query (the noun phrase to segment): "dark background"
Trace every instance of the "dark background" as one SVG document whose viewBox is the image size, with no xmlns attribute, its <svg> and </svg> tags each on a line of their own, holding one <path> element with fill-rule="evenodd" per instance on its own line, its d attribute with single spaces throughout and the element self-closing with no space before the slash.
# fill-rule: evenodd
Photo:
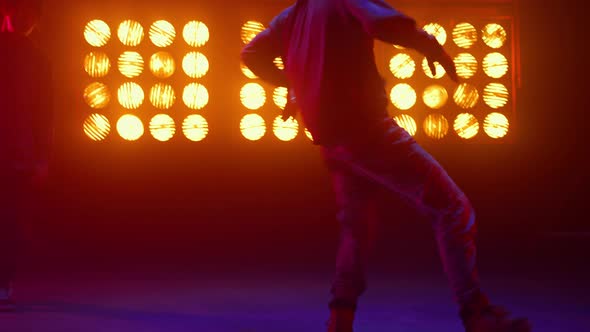
<svg viewBox="0 0 590 332">
<path fill-rule="evenodd" d="M 331 269 L 337 237 L 335 210 L 329 179 L 315 147 L 301 139 L 302 144 L 282 144 L 270 139 L 255 143 L 246 142 L 234 128 L 241 115 L 231 111 L 237 101 L 219 93 L 235 96 L 242 82 L 225 81 L 220 71 L 208 73 L 212 94 L 209 110 L 215 128 L 205 142 L 193 145 L 177 141 L 159 145 L 148 139 L 129 144 L 116 139 L 97 144 L 86 140 L 80 129 L 84 104 L 79 102 L 82 50 L 81 28 L 88 20 L 87 13 L 97 7 L 95 1 L 49 3 L 41 33 L 36 37 L 54 60 L 56 75 L 56 109 L 58 122 L 52 182 L 41 195 L 43 206 L 34 210 L 37 217 L 27 225 L 28 250 L 32 269 L 120 270 L 146 267 L 162 271 L 265 271 Z M 518 103 L 518 131 L 511 144 L 424 144 L 468 194 L 478 213 L 481 266 L 485 273 L 536 275 L 533 271 L 568 277 L 583 275 L 590 236 L 590 224 L 584 207 L 588 183 L 586 155 L 586 76 L 584 44 L 588 41 L 579 18 L 583 12 L 572 2 L 525 2 L 518 4 L 521 36 L 522 82 Z M 386 206 L 373 268 L 403 273 L 441 272 L 429 226 L 392 202 Z M 228 41 L 231 32 L 223 32 L 248 10 L 244 2 L 236 3 L 242 10 L 232 10 L 233 2 L 209 3 L 198 16 L 209 17 L 220 38 L 207 47 L 212 64 L 237 57 L 240 44 Z M 119 12 L 158 17 L 155 0 L 136 3 L 121 1 L 117 5 Z M 190 5 L 177 1 L 165 5 L 177 8 Z M 116 2 L 106 0 L 104 8 L 112 8 Z"/>
</svg>

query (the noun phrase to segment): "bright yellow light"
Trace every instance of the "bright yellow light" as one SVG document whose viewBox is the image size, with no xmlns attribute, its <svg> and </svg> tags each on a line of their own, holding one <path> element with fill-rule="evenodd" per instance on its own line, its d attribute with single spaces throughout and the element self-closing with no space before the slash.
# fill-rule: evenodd
<svg viewBox="0 0 590 332">
<path fill-rule="evenodd" d="M 122 44 L 129 46 L 137 46 L 143 41 L 144 35 L 144 29 L 140 23 L 136 21 L 132 20 L 127 20 L 122 22 L 119 26 L 118 31 L 118 37 Z"/>
<path fill-rule="evenodd" d="M 440 139 L 446 136 L 448 132 L 449 126 L 447 119 L 443 115 L 439 114 L 429 114 L 423 123 L 424 130 L 427 136 L 434 139 Z"/>
<path fill-rule="evenodd" d="M 129 109 L 137 109 L 143 103 L 144 99 L 144 94 L 143 90 L 137 83 L 131 82 L 126 82 L 119 87 L 118 92 L 118 98 L 119 102 L 124 108 Z"/>
<path fill-rule="evenodd" d="M 109 104 L 111 96 L 110 92 L 108 88 L 104 83 L 94 82 L 87 86 L 84 91 L 84 99 L 89 106 L 95 109 L 100 109 L 105 107 Z"/>
<path fill-rule="evenodd" d="M 443 45 L 445 44 L 447 39 L 447 35 L 446 31 L 440 24 L 436 23 L 429 23 L 423 27 L 423 31 L 424 30 L 435 37 L 439 43 L 439 44 Z"/>
<path fill-rule="evenodd" d="M 144 66 L 144 61 L 142 57 L 139 53 L 132 51 L 126 51 L 119 56 L 118 63 L 118 67 L 121 74 L 129 78 L 137 77 L 143 72 Z"/>
<path fill-rule="evenodd" d="M 191 52 L 186 54 L 183 60 L 183 69 L 187 76 L 194 78 L 201 78 L 206 75 L 209 69 L 209 64 L 208 60 L 206 56 L 199 52 Z"/>
<path fill-rule="evenodd" d="M 183 93 L 183 100 L 186 106 L 191 109 L 202 109 L 207 105 L 209 100 L 209 96 L 208 91 L 205 86 L 198 83 L 191 83 L 185 87 Z"/>
<path fill-rule="evenodd" d="M 106 76 L 110 70 L 111 64 L 110 60 L 106 54 L 101 52 L 91 52 L 85 56 L 84 65 L 85 70 L 90 77 L 97 78 Z"/>
<path fill-rule="evenodd" d="M 479 99 L 479 95 L 478 91 L 476 87 L 467 83 L 463 83 L 456 87 L 453 97 L 456 104 L 460 107 L 466 109 L 475 107 Z"/>
<path fill-rule="evenodd" d="M 409 84 L 401 83 L 393 87 L 390 93 L 390 98 L 393 105 L 399 109 L 403 110 L 407 110 L 414 106 L 416 102 L 417 96 L 415 91 Z"/>
<path fill-rule="evenodd" d="M 313 142 L 313 140 L 314 140 L 312 135 L 310 131 L 309 131 L 306 127 L 304 131 L 306 136 L 306 137 Z"/>
<path fill-rule="evenodd" d="M 478 39 L 477 31 L 474 26 L 468 23 L 460 23 L 455 26 L 452 33 L 453 40 L 458 47 L 467 49 L 471 47 L 475 44 Z"/>
<path fill-rule="evenodd" d="M 208 27 L 202 22 L 198 21 L 191 21 L 184 26 L 183 33 L 183 37 L 185 41 L 189 46 L 196 47 L 200 47 L 205 45 L 209 40 L 210 36 Z"/>
<path fill-rule="evenodd" d="M 479 130 L 479 123 L 475 116 L 471 114 L 467 113 L 462 113 L 457 116 L 454 123 L 453 127 L 458 136 L 464 139 L 470 139 L 474 137 L 478 134 Z"/>
<path fill-rule="evenodd" d="M 150 28 L 149 35 L 152 42 L 155 46 L 160 47 L 165 47 L 170 46 L 173 42 L 176 36 L 176 32 L 174 26 L 170 23 L 164 20 L 160 20 L 155 22 L 154 22 Z"/>
<path fill-rule="evenodd" d="M 254 141 L 261 139 L 266 133 L 266 125 L 263 118 L 257 114 L 248 114 L 241 119 L 240 125 L 240 129 L 242 134 L 245 138 L 249 140 Z"/>
<path fill-rule="evenodd" d="M 406 114 L 400 114 L 402 115 L 395 116 L 393 119 L 398 125 L 399 126 L 405 130 L 412 136 L 416 135 L 417 129 L 417 125 L 414 119 L 410 116 Z"/>
<path fill-rule="evenodd" d="M 244 44 L 248 44 L 251 40 L 255 38 L 257 34 L 265 30 L 265 26 L 261 23 L 257 21 L 248 21 L 242 26 L 241 31 L 241 38 Z"/>
<path fill-rule="evenodd" d="M 240 98 L 243 105 L 247 108 L 251 110 L 256 110 L 260 108 L 265 104 L 266 100 L 266 94 L 264 88 L 260 84 L 256 83 L 246 83 L 242 88 L 240 92 Z"/>
<path fill-rule="evenodd" d="M 165 52 L 157 52 L 151 56 L 150 61 L 150 69 L 154 76 L 158 78 L 167 78 L 173 75 L 176 68 L 174 58 L 169 53 Z"/>
<path fill-rule="evenodd" d="M 150 101 L 155 108 L 162 109 L 168 109 L 172 107 L 175 102 L 176 98 L 174 90 L 170 85 L 162 83 L 157 83 L 151 88 L 150 93 Z"/>
<path fill-rule="evenodd" d="M 83 126 L 83 131 L 88 137 L 94 141 L 101 141 L 105 139 L 108 135 L 110 131 L 110 124 L 108 120 L 104 115 L 98 114 L 92 114 L 85 119 Z"/>
<path fill-rule="evenodd" d="M 506 105 L 508 101 L 509 95 L 508 89 L 502 84 L 498 83 L 489 83 L 484 89 L 483 98 L 485 103 L 490 107 L 494 109 L 500 108 Z"/>
<path fill-rule="evenodd" d="M 119 119 L 117 123 L 117 130 L 120 136 L 124 139 L 130 141 L 134 141 L 139 139 L 144 133 L 144 129 L 143 124 L 140 119 L 136 116 L 130 114 L 126 114 Z"/>
<path fill-rule="evenodd" d="M 299 127 L 298 121 L 292 118 L 292 117 L 285 121 L 283 121 L 282 116 L 277 116 L 273 123 L 273 131 L 275 135 L 279 140 L 284 141 L 289 141 L 293 140 L 297 136 Z"/>
<path fill-rule="evenodd" d="M 284 109 L 287 103 L 288 91 L 289 90 L 285 87 L 278 87 L 274 89 L 273 96 L 273 100 L 276 106 L 277 105 L 280 109 Z"/>
<path fill-rule="evenodd" d="M 423 94 L 423 100 L 425 104 L 429 107 L 434 109 L 438 109 L 444 106 L 448 99 L 448 95 L 447 90 L 443 87 L 439 85 L 431 85 L 426 88 Z"/>
<path fill-rule="evenodd" d="M 482 31 L 482 38 L 486 45 L 490 47 L 495 49 L 499 48 L 503 46 L 507 38 L 507 34 L 505 29 L 501 25 L 494 23 L 485 26 Z"/>
<path fill-rule="evenodd" d="M 248 78 L 253 79 L 257 79 L 258 77 L 246 66 L 242 63 L 241 62 L 240 66 L 242 73 Z"/>
<path fill-rule="evenodd" d="M 436 75 L 432 75 L 428 62 L 427 58 L 424 58 L 422 62 L 422 68 L 424 72 L 429 78 L 438 79 L 442 78 L 445 74 L 445 70 L 440 63 L 436 62 L 435 61 Z"/>
<path fill-rule="evenodd" d="M 483 68 L 485 73 L 490 77 L 495 78 L 500 78 L 507 74 L 508 68 L 508 62 L 505 56 L 500 53 L 490 53 L 484 58 L 483 63 Z"/>
<path fill-rule="evenodd" d="M 274 63 L 277 68 L 281 70 L 284 70 L 284 64 L 282 58 L 283 57 L 277 57 L 274 59 Z"/>
<path fill-rule="evenodd" d="M 174 135 L 176 131 L 174 120 L 169 115 L 165 114 L 156 114 L 151 120 L 149 125 L 150 131 L 153 137 L 157 140 L 162 142 L 169 141 Z"/>
<path fill-rule="evenodd" d="M 474 76 L 476 72 L 478 67 L 478 63 L 475 57 L 468 53 L 459 53 L 454 59 L 455 64 L 458 76 L 466 79 L 470 78 Z"/>
<path fill-rule="evenodd" d="M 416 64 L 412 58 L 408 54 L 400 53 L 391 58 L 389 65 L 389 68 L 392 74 L 397 78 L 402 79 L 406 79 L 412 77 L 415 71 Z"/>
<path fill-rule="evenodd" d="M 201 141 L 206 138 L 209 132 L 208 124 L 206 120 L 203 116 L 196 114 L 192 114 L 185 119 L 183 123 L 183 132 L 186 138 L 192 141 L 196 142 Z"/>
<path fill-rule="evenodd" d="M 488 136 L 495 139 L 504 137 L 508 132 L 509 126 L 509 122 L 507 118 L 503 114 L 499 113 L 489 113 L 484 120 L 484 130 Z"/>
<path fill-rule="evenodd" d="M 92 46 L 97 47 L 101 47 L 107 44 L 110 39 L 111 35 L 111 31 L 109 26 L 104 21 L 100 20 L 93 20 L 88 23 L 85 28 L 84 35 L 87 42 Z"/>
</svg>

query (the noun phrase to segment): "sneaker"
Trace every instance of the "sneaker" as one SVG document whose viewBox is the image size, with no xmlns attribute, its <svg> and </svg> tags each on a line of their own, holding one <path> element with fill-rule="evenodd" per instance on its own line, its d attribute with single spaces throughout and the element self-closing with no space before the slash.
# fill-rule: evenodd
<svg viewBox="0 0 590 332">
<path fill-rule="evenodd" d="M 496 306 L 488 305 L 478 310 L 462 310 L 461 315 L 466 332 L 531 332 L 531 326 L 529 322 L 526 318 L 511 318 L 509 313 L 506 309 Z"/>
<path fill-rule="evenodd" d="M 353 332 L 353 323 L 355 315 L 355 311 L 353 309 L 343 308 L 332 308 L 331 311 L 331 315 L 329 320 L 327 323 L 328 327 L 327 332 Z"/>
</svg>

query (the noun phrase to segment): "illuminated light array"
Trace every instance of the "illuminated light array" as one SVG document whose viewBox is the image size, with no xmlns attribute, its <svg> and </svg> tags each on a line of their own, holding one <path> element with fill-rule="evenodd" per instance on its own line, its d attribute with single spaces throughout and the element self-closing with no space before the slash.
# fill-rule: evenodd
<svg viewBox="0 0 590 332">
<path fill-rule="evenodd" d="M 429 23 L 423 27 L 423 30 L 434 36 L 441 45 L 445 44 L 447 39 L 447 35 L 446 31 L 440 24 L 436 23 Z"/>
<path fill-rule="evenodd" d="M 247 108 L 251 110 L 256 110 L 262 107 L 266 102 L 266 94 L 264 88 L 260 84 L 256 83 L 246 83 L 242 88 L 240 92 L 240 98 L 243 105 Z"/>
<path fill-rule="evenodd" d="M 397 78 L 402 79 L 406 79 L 412 77 L 415 71 L 416 65 L 413 59 L 407 54 L 403 53 L 400 53 L 391 58 L 389 65 L 389 68 L 392 74 Z"/>
<path fill-rule="evenodd" d="M 265 30 L 265 26 L 261 23 L 257 21 L 248 21 L 242 26 L 241 31 L 241 37 L 242 41 L 244 44 L 248 44 L 251 40 L 255 38 L 257 34 Z"/>
<path fill-rule="evenodd" d="M 293 140 L 297 136 L 299 127 L 298 121 L 291 117 L 287 121 L 283 121 L 282 116 L 277 116 L 273 123 L 273 130 L 274 134 L 279 140 L 284 141 L 289 141 Z"/>
<path fill-rule="evenodd" d="M 175 93 L 173 89 L 170 85 L 162 83 L 157 83 L 151 88 L 150 93 L 150 101 L 153 106 L 159 109 L 168 109 L 172 107 L 175 102 L 176 98 Z"/>
<path fill-rule="evenodd" d="M 163 20 L 159 20 L 152 24 L 149 31 L 149 35 L 150 39 L 155 46 L 160 47 L 168 47 L 173 43 L 176 36 L 176 31 L 173 25 L 167 21 Z"/>
<path fill-rule="evenodd" d="M 464 139 L 470 139 L 474 137 L 478 134 L 479 130 L 479 123 L 475 116 L 471 114 L 467 113 L 461 113 L 455 119 L 453 127 L 458 136 Z"/>
<path fill-rule="evenodd" d="M 209 132 L 208 124 L 206 120 L 203 116 L 196 114 L 191 114 L 184 119 L 182 127 L 185 137 L 191 141 L 196 142 L 201 141 L 205 139 Z"/>
<path fill-rule="evenodd" d="M 191 109 L 196 110 L 204 108 L 208 103 L 209 99 L 209 95 L 208 91 L 205 86 L 198 83 L 191 83 L 185 87 L 183 93 L 183 101 L 186 106 Z"/>
<path fill-rule="evenodd" d="M 426 117 L 423 125 L 426 135 L 431 138 L 436 139 L 441 139 L 447 135 L 449 127 L 448 121 L 443 115 L 439 114 L 431 114 Z"/>
<path fill-rule="evenodd" d="M 496 53 L 491 53 L 486 56 L 483 61 L 483 67 L 484 71 L 489 77 L 496 78 L 500 78 L 506 75 L 508 71 L 508 61 L 504 55 L 500 53 L 494 52 Z"/>
<path fill-rule="evenodd" d="M 474 76 L 476 72 L 478 67 L 478 63 L 475 57 L 468 53 L 460 53 L 454 58 L 454 62 L 456 66 L 457 75 L 462 78 L 468 79 Z"/>
<path fill-rule="evenodd" d="M 461 83 L 455 90 L 453 97 L 456 104 L 461 108 L 466 109 L 475 107 L 479 99 L 479 93 L 476 87 L 470 84 L 466 83 Z"/>
<path fill-rule="evenodd" d="M 129 78 L 133 78 L 139 76 L 143 72 L 144 66 L 144 61 L 142 57 L 138 52 L 130 51 L 126 51 L 119 56 L 118 63 L 118 68 L 122 75 Z"/>
<path fill-rule="evenodd" d="M 243 117 L 240 122 L 240 129 L 243 136 L 247 139 L 252 141 L 256 141 L 260 139 L 265 135 L 266 131 L 266 125 L 264 119 L 260 115 L 256 114 L 248 114 Z"/>
<path fill-rule="evenodd" d="M 274 59 L 274 63 L 277 68 L 281 70 L 284 70 L 285 67 L 283 62 L 282 57 L 277 57 Z"/>
<path fill-rule="evenodd" d="M 96 109 L 100 109 L 105 107 L 109 104 L 111 96 L 110 92 L 108 88 L 105 84 L 99 82 L 95 82 L 90 84 L 85 88 L 84 93 L 84 99 L 87 104 L 92 108 Z"/>
<path fill-rule="evenodd" d="M 89 45 L 96 47 L 101 47 L 107 44 L 111 36 L 111 32 L 110 28 L 107 23 L 101 20 L 93 20 L 88 23 L 85 28 L 84 33 L 85 39 Z"/>
<path fill-rule="evenodd" d="M 490 107 L 494 109 L 500 108 L 506 105 L 508 101 L 509 95 L 508 89 L 504 85 L 500 83 L 490 83 L 484 88 L 483 97 L 485 103 Z"/>
<path fill-rule="evenodd" d="M 485 133 L 490 137 L 496 139 L 504 137 L 508 132 L 509 126 L 509 122 L 505 115 L 498 113 L 489 113 L 484 120 L 484 125 L 483 125 Z"/>
<path fill-rule="evenodd" d="M 118 31 L 118 37 L 120 41 L 123 45 L 130 46 L 137 46 L 143 41 L 144 35 L 144 28 L 139 22 L 131 20 L 127 20 L 122 22 L 119 26 Z"/>
<path fill-rule="evenodd" d="M 209 69 L 209 64 L 208 60 L 206 56 L 199 52 L 190 52 L 184 56 L 182 67 L 186 75 L 192 78 L 201 78 L 206 75 Z"/>
<path fill-rule="evenodd" d="M 492 23 L 485 26 L 482 30 L 482 38 L 485 44 L 490 47 L 495 49 L 500 48 L 504 45 L 507 39 L 507 33 L 505 29 L 500 25 L 495 23 Z"/>
<path fill-rule="evenodd" d="M 169 115 L 165 114 L 156 114 L 151 120 L 149 126 L 150 132 L 155 139 L 162 142 L 169 141 L 174 135 L 176 131 L 174 120 Z"/>
<path fill-rule="evenodd" d="M 252 79 L 257 79 L 258 77 L 246 66 L 242 63 L 241 62 L 240 67 L 242 72 L 247 78 Z"/>
<path fill-rule="evenodd" d="M 433 109 L 438 109 L 444 106 L 448 99 L 448 95 L 447 90 L 443 87 L 439 85 L 429 85 L 425 90 L 423 94 L 423 102 L 429 107 Z"/>
<path fill-rule="evenodd" d="M 85 119 L 83 126 L 83 131 L 91 140 L 96 141 L 102 141 L 107 137 L 110 132 L 110 123 L 107 118 L 103 115 L 99 114 L 92 114 Z"/>
<path fill-rule="evenodd" d="M 139 108 L 142 104 L 144 100 L 144 92 L 142 88 L 137 83 L 131 82 L 126 82 L 119 87 L 118 92 L 118 98 L 119 102 L 124 108 L 129 109 L 135 109 Z"/>
<path fill-rule="evenodd" d="M 273 94 L 273 100 L 276 106 L 277 105 L 280 109 L 284 109 L 287 103 L 288 93 L 288 89 L 285 87 L 278 87 L 274 89 Z"/>
<path fill-rule="evenodd" d="M 106 54 L 101 52 L 91 52 L 86 55 L 84 62 L 84 68 L 90 77 L 97 78 L 104 77 L 109 73 L 111 66 L 110 60 Z"/>
<path fill-rule="evenodd" d="M 117 122 L 117 130 L 120 136 L 124 139 L 130 141 L 135 141 L 139 139 L 144 133 L 144 127 L 142 122 L 136 115 L 126 114 L 121 117 Z"/>
<path fill-rule="evenodd" d="M 417 100 L 417 96 L 415 91 L 409 84 L 401 83 L 393 87 L 390 93 L 390 99 L 394 106 L 401 110 L 407 110 L 414 106 Z"/>
<path fill-rule="evenodd" d="M 201 47 L 205 45 L 209 41 L 210 35 L 208 27 L 203 22 L 197 21 L 191 21 L 184 26 L 183 33 L 183 37 L 185 41 L 189 46 L 194 47 Z"/>
<path fill-rule="evenodd" d="M 399 126 L 405 130 L 412 136 L 416 135 L 417 129 L 417 125 L 415 120 L 409 115 L 405 114 L 400 114 L 402 115 L 395 116 L 393 119 L 397 124 Z"/>
<path fill-rule="evenodd" d="M 446 73 L 445 70 L 441 64 L 437 62 L 435 62 L 436 73 L 437 74 L 433 75 L 428 64 L 428 61 L 426 57 L 425 57 L 422 62 L 422 68 L 427 77 L 431 78 L 438 79 L 442 78 Z"/>
<path fill-rule="evenodd" d="M 163 79 L 168 78 L 173 75 L 176 69 L 176 65 L 173 56 L 166 52 L 157 52 L 152 55 L 150 59 L 150 70 L 155 77 Z"/>
<path fill-rule="evenodd" d="M 477 42 L 478 38 L 477 31 L 474 26 L 468 23 L 460 23 L 455 26 L 452 33 L 453 40 L 458 47 L 466 49 L 470 48 Z"/>
</svg>

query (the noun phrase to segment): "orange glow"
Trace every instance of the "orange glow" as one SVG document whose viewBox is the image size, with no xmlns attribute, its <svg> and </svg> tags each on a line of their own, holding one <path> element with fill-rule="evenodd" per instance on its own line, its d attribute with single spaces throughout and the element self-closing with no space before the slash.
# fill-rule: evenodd
<svg viewBox="0 0 590 332">
<path fill-rule="evenodd" d="M 444 106 L 448 99 L 448 95 L 447 90 L 443 87 L 439 85 L 431 85 L 426 88 L 423 94 L 423 100 L 425 104 L 429 107 L 434 109 L 438 109 Z"/>
<path fill-rule="evenodd" d="M 495 23 L 492 23 L 485 26 L 482 31 L 482 38 L 485 44 L 492 48 L 496 49 L 501 47 L 505 44 L 507 37 L 507 33 L 505 29 L 500 25 Z"/>
<path fill-rule="evenodd" d="M 139 139 L 144 133 L 144 128 L 142 123 L 140 119 L 136 116 L 130 114 L 126 114 L 119 119 L 117 123 L 117 130 L 120 136 L 124 139 L 130 141 L 135 141 Z"/>
<path fill-rule="evenodd" d="M 171 85 L 161 83 L 157 83 L 151 88 L 150 93 L 150 101 L 155 108 L 162 109 L 168 109 L 172 107 L 175 102 L 176 98 L 174 90 Z"/>
<path fill-rule="evenodd" d="M 204 85 L 197 83 L 191 83 L 184 88 L 183 95 L 183 100 L 186 106 L 191 109 L 195 109 L 195 110 L 204 108 L 208 104 L 209 98 L 208 91 Z"/>
<path fill-rule="evenodd" d="M 508 71 L 508 61 L 505 56 L 500 53 L 490 53 L 484 58 L 483 63 L 483 67 L 484 71 L 489 77 L 496 78 L 500 78 L 505 76 Z"/>
<path fill-rule="evenodd" d="M 475 116 L 471 114 L 467 113 L 462 113 L 457 116 L 454 122 L 454 129 L 458 136 L 464 139 L 470 139 L 474 137 L 478 134 L 479 130 L 479 123 Z"/>
<path fill-rule="evenodd" d="M 392 74 L 397 78 L 402 79 L 406 79 L 412 77 L 415 71 L 416 64 L 412 58 L 408 54 L 400 53 L 391 58 L 389 65 L 389 68 Z"/>
<path fill-rule="evenodd" d="M 306 128 L 304 131 L 306 136 L 309 140 L 313 141 L 313 137 L 310 131 Z"/>
<path fill-rule="evenodd" d="M 284 141 L 289 141 L 293 140 L 297 136 L 298 132 L 299 125 L 297 121 L 291 117 L 287 121 L 283 121 L 281 116 L 277 116 L 273 123 L 273 131 L 275 135 L 279 140 Z"/>
<path fill-rule="evenodd" d="M 144 66 L 144 61 L 142 57 L 139 53 L 131 51 L 126 51 L 119 56 L 118 63 L 118 68 L 122 75 L 129 78 L 133 78 L 139 76 L 143 72 Z"/>
<path fill-rule="evenodd" d="M 484 120 L 484 130 L 489 137 L 496 139 L 504 137 L 508 133 L 509 127 L 509 122 L 505 115 L 498 113 L 489 113 Z"/>
<path fill-rule="evenodd" d="M 427 136 L 434 139 L 441 139 L 447 135 L 449 127 L 448 121 L 443 115 L 439 114 L 429 114 L 423 123 L 424 130 Z"/>
<path fill-rule="evenodd" d="M 110 92 L 108 88 L 104 83 L 94 82 L 87 86 L 84 91 L 84 99 L 89 106 L 95 109 L 100 109 L 105 107 L 109 104 L 111 96 Z"/>
<path fill-rule="evenodd" d="M 472 55 L 468 53 L 460 53 L 454 58 L 454 62 L 456 66 L 457 75 L 462 78 L 468 79 L 474 76 L 477 71 L 478 65 L 476 58 Z"/>
<path fill-rule="evenodd" d="M 243 105 L 247 108 L 251 110 L 256 110 L 262 107 L 266 102 L 266 94 L 264 88 L 260 84 L 256 83 L 246 83 L 242 88 L 240 92 L 240 98 Z"/>
<path fill-rule="evenodd" d="M 508 101 L 509 95 L 508 89 L 502 84 L 498 83 L 489 83 L 484 89 L 484 93 L 483 98 L 485 103 L 490 107 L 494 109 L 500 108 L 506 105 Z"/>
<path fill-rule="evenodd" d="M 260 139 L 265 135 L 266 131 L 266 125 L 263 118 L 257 114 L 249 114 L 244 116 L 240 122 L 240 129 L 243 136 L 247 139 L 252 141 L 256 141 Z"/>
<path fill-rule="evenodd" d="M 101 52 L 91 52 L 85 56 L 84 65 L 85 70 L 90 77 L 97 78 L 106 76 L 110 70 L 111 64 L 110 60 L 106 54 Z"/>
<path fill-rule="evenodd" d="M 478 38 L 477 31 L 474 26 L 468 23 L 460 23 L 455 26 L 452 33 L 453 40 L 458 47 L 462 48 L 467 49 L 473 46 L 477 42 Z"/>
<path fill-rule="evenodd" d="M 127 20 L 122 22 L 119 26 L 118 31 L 118 37 L 122 44 L 128 46 L 138 46 L 142 41 L 144 37 L 144 29 L 140 23 L 136 21 L 132 20 Z"/>
<path fill-rule="evenodd" d="M 265 26 L 261 23 L 257 21 L 248 21 L 242 26 L 241 33 L 241 37 L 242 41 L 244 44 L 248 44 L 251 40 L 255 38 L 257 34 L 265 30 Z"/>
<path fill-rule="evenodd" d="M 422 68 L 427 77 L 435 79 L 439 79 L 443 77 L 446 73 L 442 65 L 435 61 L 436 75 L 432 75 L 431 71 L 429 67 L 427 58 L 424 58 L 422 62 Z"/>
<path fill-rule="evenodd" d="M 162 142 L 169 141 L 174 135 L 176 130 L 174 121 L 169 115 L 165 114 L 159 114 L 154 116 L 150 122 L 149 128 L 152 135 L 155 139 Z"/>
<path fill-rule="evenodd" d="M 87 117 L 83 125 L 83 131 L 88 137 L 94 141 L 101 141 L 105 139 L 108 135 L 110 131 L 110 124 L 108 120 L 104 115 L 98 114 L 92 114 Z"/>
<path fill-rule="evenodd" d="M 274 89 L 273 96 L 273 100 L 276 106 L 277 105 L 280 109 L 284 109 L 287 103 L 288 93 L 288 89 L 285 87 L 278 87 Z"/>
<path fill-rule="evenodd" d="M 96 47 L 101 47 L 107 44 L 110 39 L 111 35 L 111 31 L 109 26 L 104 21 L 100 20 L 95 20 L 88 22 L 85 28 L 84 33 L 85 38 L 89 45 Z"/>
<path fill-rule="evenodd" d="M 447 39 L 447 35 L 446 31 L 440 24 L 436 23 L 429 23 L 423 27 L 423 31 L 424 30 L 435 37 L 439 43 L 439 44 L 443 45 L 445 44 Z"/>
<path fill-rule="evenodd" d="M 142 105 L 144 98 L 144 92 L 142 88 L 136 83 L 132 82 L 127 82 L 120 86 L 118 90 L 118 98 L 119 102 L 124 108 L 131 109 L 135 109 Z"/>
<path fill-rule="evenodd" d="M 411 136 L 415 136 L 415 135 L 417 131 L 417 125 L 414 119 L 410 116 L 406 114 L 400 114 L 402 115 L 395 116 L 393 119 L 398 125 L 399 126 L 408 132 Z"/>
<path fill-rule="evenodd" d="M 183 33 L 183 37 L 185 41 L 189 46 L 196 47 L 200 47 L 205 45 L 209 40 L 210 36 L 208 27 L 203 22 L 197 21 L 191 21 L 184 26 Z"/>
<path fill-rule="evenodd" d="M 277 68 L 281 70 L 284 70 L 284 65 L 283 61 L 281 57 L 277 57 L 274 59 L 274 63 Z"/>
<path fill-rule="evenodd" d="M 169 53 L 165 52 L 157 52 L 151 56 L 150 63 L 150 69 L 154 76 L 158 78 L 163 78 L 161 79 L 167 78 L 173 75 L 176 68 L 174 58 Z"/>
<path fill-rule="evenodd" d="M 475 107 L 479 99 L 479 93 L 476 87 L 470 84 L 466 83 L 461 83 L 456 89 L 453 96 L 454 100 L 459 107 L 466 109 Z"/>
<path fill-rule="evenodd" d="M 169 46 L 173 43 L 176 36 L 176 32 L 173 25 L 167 21 L 164 20 L 160 20 L 153 23 L 150 29 L 149 33 L 150 39 L 155 46 L 160 47 L 165 47 Z"/>
<path fill-rule="evenodd" d="M 407 110 L 414 106 L 416 102 L 417 96 L 415 91 L 409 84 L 401 83 L 393 87 L 390 93 L 390 99 L 394 106 L 402 110 Z"/>
<path fill-rule="evenodd" d="M 241 62 L 240 67 L 242 72 L 247 78 L 252 79 L 257 79 L 258 77 L 246 66 L 242 63 Z"/>
<path fill-rule="evenodd" d="M 186 54 L 183 60 L 183 69 L 186 75 L 192 78 L 201 78 L 206 75 L 209 69 L 209 64 L 208 60 L 206 56 L 199 52 L 191 52 Z"/>
<path fill-rule="evenodd" d="M 206 120 L 203 116 L 196 114 L 192 114 L 185 119 L 183 123 L 183 132 L 186 138 L 192 141 L 196 142 L 201 141 L 205 139 L 209 132 L 208 124 Z"/>
</svg>

